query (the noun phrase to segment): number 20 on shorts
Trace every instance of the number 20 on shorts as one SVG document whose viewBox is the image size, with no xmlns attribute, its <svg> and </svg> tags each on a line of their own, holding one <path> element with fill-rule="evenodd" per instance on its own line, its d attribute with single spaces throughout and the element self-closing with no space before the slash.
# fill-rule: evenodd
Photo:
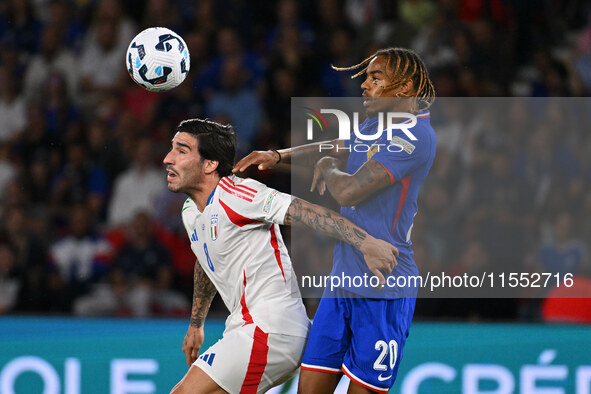
<svg viewBox="0 0 591 394">
<path fill-rule="evenodd" d="M 379 371 L 387 371 L 388 367 L 384 363 L 386 360 L 386 358 L 389 354 L 389 364 L 390 370 L 394 369 L 397 360 L 398 348 L 398 344 L 395 340 L 391 340 L 387 343 L 385 340 L 380 340 L 375 343 L 375 350 L 381 351 L 373 365 L 374 370 Z"/>
</svg>

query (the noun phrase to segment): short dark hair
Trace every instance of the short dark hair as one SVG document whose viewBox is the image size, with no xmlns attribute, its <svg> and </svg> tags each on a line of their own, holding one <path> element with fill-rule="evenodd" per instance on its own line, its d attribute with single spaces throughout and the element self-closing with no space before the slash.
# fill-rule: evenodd
<svg viewBox="0 0 591 394">
<path fill-rule="evenodd" d="M 235 133 L 231 125 L 223 125 L 207 119 L 189 119 L 181 122 L 176 129 L 177 132 L 186 132 L 195 136 L 198 141 L 198 150 L 201 157 L 208 160 L 218 161 L 217 173 L 221 177 L 227 176 L 231 174 L 234 163 L 237 142 Z"/>
</svg>

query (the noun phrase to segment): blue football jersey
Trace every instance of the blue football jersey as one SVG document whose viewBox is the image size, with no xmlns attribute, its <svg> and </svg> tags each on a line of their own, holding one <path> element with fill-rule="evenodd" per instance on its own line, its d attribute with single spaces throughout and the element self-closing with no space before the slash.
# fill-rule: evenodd
<svg viewBox="0 0 591 394">
<path fill-rule="evenodd" d="M 368 269 L 361 252 L 345 242 L 340 241 L 335 245 L 333 268 L 331 274 L 343 278 L 350 277 L 351 280 L 343 280 L 341 287 L 354 293 L 370 298 L 389 298 L 416 297 L 417 288 L 412 281 L 406 281 L 399 277 L 403 276 L 407 278 L 418 275 L 418 270 L 413 258 L 412 244 L 410 239 L 414 216 L 417 212 L 417 200 L 420 187 L 428 174 L 435 156 L 437 137 L 430 123 L 430 113 L 427 111 L 416 115 L 417 124 L 408 130 L 418 139 L 414 141 L 400 129 L 393 129 L 390 141 L 385 130 L 377 139 L 368 141 L 357 138 L 352 134 L 346 145 L 350 151 L 346 171 L 353 175 L 367 160 L 374 160 L 382 165 L 390 175 L 390 186 L 385 188 L 370 196 L 355 206 L 341 208 L 341 214 L 365 230 L 374 237 L 390 242 L 399 249 L 398 264 L 387 279 L 387 284 L 381 290 L 369 286 L 359 286 L 360 280 L 354 281 L 354 277 L 370 277 L 374 274 Z M 359 127 L 359 132 L 363 135 L 375 135 L 380 124 L 377 118 L 368 118 Z"/>
</svg>

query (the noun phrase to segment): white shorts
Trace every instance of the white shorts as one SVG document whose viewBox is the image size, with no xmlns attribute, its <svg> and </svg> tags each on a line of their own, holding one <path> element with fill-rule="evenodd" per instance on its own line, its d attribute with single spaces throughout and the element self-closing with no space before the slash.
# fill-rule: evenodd
<svg viewBox="0 0 591 394">
<path fill-rule="evenodd" d="M 225 333 L 223 337 L 200 356 L 193 365 L 197 366 L 210 376 L 220 387 L 231 394 L 246 393 L 263 393 L 271 388 L 284 382 L 295 375 L 301 362 L 306 342 L 306 338 L 280 334 L 266 333 L 254 324 L 249 324 Z"/>
</svg>

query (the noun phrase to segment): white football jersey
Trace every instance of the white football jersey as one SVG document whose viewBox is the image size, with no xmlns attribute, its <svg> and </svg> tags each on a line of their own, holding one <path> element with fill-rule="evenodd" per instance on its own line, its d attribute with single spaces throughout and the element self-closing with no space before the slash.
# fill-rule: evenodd
<svg viewBox="0 0 591 394">
<path fill-rule="evenodd" d="M 277 333 L 296 336 L 307 336 L 310 324 L 306 314 L 290 259 L 279 229 L 292 199 L 290 195 L 279 192 L 251 179 L 244 179 L 232 175 L 222 178 L 210 196 L 203 212 L 199 211 L 193 200 L 187 199 L 182 210 L 183 223 L 191 241 L 191 247 L 199 262 L 219 292 L 225 304 L 231 313 L 226 322 L 226 331 L 252 322 L 268 333 Z"/>
</svg>

